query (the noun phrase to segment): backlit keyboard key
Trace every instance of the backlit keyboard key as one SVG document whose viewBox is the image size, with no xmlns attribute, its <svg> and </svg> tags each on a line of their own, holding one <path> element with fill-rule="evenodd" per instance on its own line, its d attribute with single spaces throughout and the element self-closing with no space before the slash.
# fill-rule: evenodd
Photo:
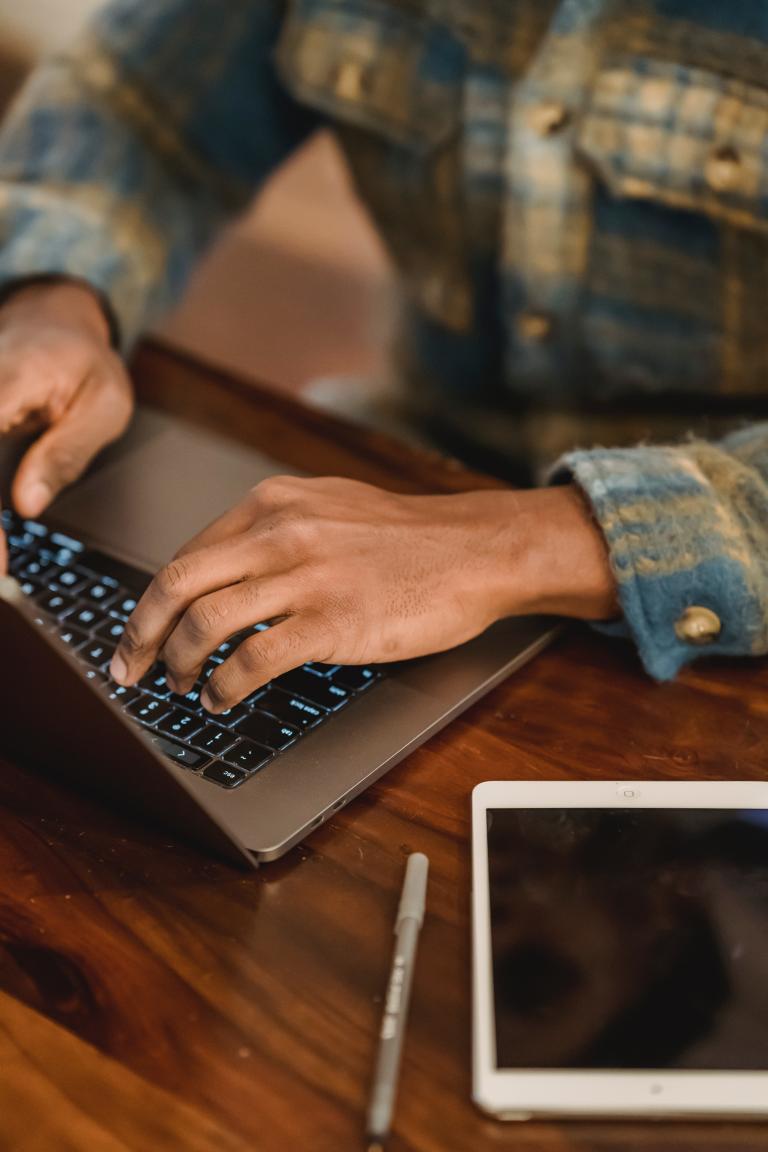
<svg viewBox="0 0 768 1152">
<path fill-rule="evenodd" d="M 122 635 L 125 629 L 125 625 L 122 621 L 115 619 L 107 619 L 100 627 L 95 630 L 95 636 L 99 638 L 112 642 L 116 644 Z"/>
<path fill-rule="evenodd" d="M 75 604 L 74 598 L 64 593 L 58 592 L 45 592 L 37 598 L 38 606 L 51 615 L 58 616 L 72 609 Z"/>
<path fill-rule="evenodd" d="M 328 713 L 324 708 L 289 694 L 277 688 L 272 688 L 258 700 L 259 709 L 273 715 L 298 729 L 312 727 L 325 718 Z"/>
<path fill-rule="evenodd" d="M 108 699 L 122 706 L 126 706 L 134 702 L 141 694 L 137 688 L 117 685 L 109 680 L 104 686 Z"/>
<path fill-rule="evenodd" d="M 202 719 L 188 712 L 179 709 L 175 709 L 158 724 L 158 730 L 170 736 L 185 740 L 190 738 L 200 731 L 204 723 Z"/>
<path fill-rule="evenodd" d="M 272 758 L 273 753 L 250 740 L 245 739 L 223 754 L 221 758 L 228 764 L 246 771 L 254 771 L 264 766 Z"/>
<path fill-rule="evenodd" d="M 196 747 L 208 752 L 213 756 L 218 756 L 233 746 L 240 739 L 237 735 L 210 723 L 194 736 L 190 738 L 190 742 Z"/>
<path fill-rule="evenodd" d="M 163 698 L 167 698 L 170 694 L 170 689 L 167 683 L 164 670 L 156 667 L 145 674 L 139 682 L 139 686 L 154 695 Z"/>
<path fill-rule="evenodd" d="M 357 692 L 367 689 L 380 677 L 380 673 L 374 668 L 358 666 L 341 666 L 331 673 L 332 682 L 352 691 Z"/>
<path fill-rule="evenodd" d="M 219 763 L 213 763 L 203 773 L 203 777 L 222 786 L 230 788 L 236 786 L 248 778 L 246 774 L 237 768 Z"/>
<path fill-rule="evenodd" d="M 164 755 L 178 764 L 189 769 L 198 769 L 210 759 L 204 754 L 163 737 L 153 735 L 151 739 L 152 744 Z"/>
<path fill-rule="evenodd" d="M 153 724 L 160 721 L 170 714 L 171 708 L 166 702 L 153 697 L 142 696 L 127 708 L 126 712 L 144 724 Z"/>
<path fill-rule="evenodd" d="M 343 687 L 328 679 L 316 675 L 303 669 L 296 669 L 279 677 L 275 682 L 275 686 L 296 694 L 333 712 L 343 706 L 349 700 L 349 692 Z"/>
<path fill-rule="evenodd" d="M 101 618 L 96 609 L 89 606 L 81 606 L 67 613 L 65 617 L 67 624 L 76 626 L 85 629 L 91 629 Z"/>
<path fill-rule="evenodd" d="M 263 712 L 254 712 L 244 720 L 237 728 L 237 732 L 277 751 L 283 750 L 295 741 L 298 734 L 295 728 Z"/>
<path fill-rule="evenodd" d="M 113 645 L 110 645 L 102 641 L 89 641 L 76 649 L 76 655 L 92 667 L 99 669 L 110 662 L 115 649 Z"/>
<path fill-rule="evenodd" d="M 70 627 L 63 627 L 57 634 L 59 639 L 65 644 L 72 647 L 76 647 L 85 643 L 88 639 L 87 633 L 79 629 Z"/>
</svg>

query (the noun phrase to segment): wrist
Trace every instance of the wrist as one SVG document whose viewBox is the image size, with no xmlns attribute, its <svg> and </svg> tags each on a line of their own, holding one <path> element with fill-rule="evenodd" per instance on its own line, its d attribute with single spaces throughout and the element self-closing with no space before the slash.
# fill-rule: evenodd
<svg viewBox="0 0 768 1152">
<path fill-rule="evenodd" d="M 498 617 L 536 613 L 560 615 L 588 620 L 614 619 L 620 612 L 615 580 L 611 570 L 606 542 L 580 490 L 574 485 L 542 489 L 497 493 L 494 567 L 496 574 L 494 582 Z"/>
<path fill-rule="evenodd" d="M 73 279 L 47 277 L 43 279 L 34 279 L 11 287 L 7 295 L 0 303 L 0 320 L 47 322 L 82 328 L 92 336 L 108 345 L 112 343 L 111 326 L 103 303 L 97 292 L 84 281 Z"/>
</svg>

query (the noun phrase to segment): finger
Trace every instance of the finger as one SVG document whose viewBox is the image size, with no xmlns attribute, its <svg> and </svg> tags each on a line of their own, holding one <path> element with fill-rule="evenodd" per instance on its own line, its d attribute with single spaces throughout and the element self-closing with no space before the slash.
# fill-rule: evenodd
<svg viewBox="0 0 768 1152">
<path fill-rule="evenodd" d="M 63 414 L 29 449 L 18 468 L 12 491 L 14 505 L 23 516 L 38 516 L 62 488 L 76 479 L 104 446 L 120 436 L 130 420 L 132 405 L 130 391 L 108 383 L 102 378 L 91 377 L 85 381 Z"/>
<path fill-rule="evenodd" d="M 22 361 L 10 372 L 6 372 L 0 375 L 0 433 L 4 434 L 23 427 L 45 406 L 50 389 L 49 384 L 42 373 Z"/>
<path fill-rule="evenodd" d="M 255 549 L 253 536 L 239 535 L 218 545 L 185 555 L 179 555 L 156 574 L 127 623 L 111 664 L 111 675 L 119 684 L 128 685 L 135 683 L 152 665 L 183 613 L 199 598 L 249 579 L 266 577 L 277 564 L 270 541 Z"/>
<path fill-rule="evenodd" d="M 262 632 L 257 633 L 243 641 L 234 652 L 210 677 L 201 696 L 201 703 L 209 712 L 220 713 L 235 705 L 274 678 L 308 661 L 328 662 L 332 655 L 333 641 L 328 625 L 319 615 L 296 614 Z"/>
<path fill-rule="evenodd" d="M 164 644 L 162 654 L 171 688 L 181 694 L 190 690 L 199 676 L 203 663 L 225 640 L 249 626 L 288 614 L 295 610 L 299 587 L 295 576 L 284 575 L 280 577 L 257 580 L 248 580 L 202 597 L 194 601 L 184 613 Z"/>
</svg>

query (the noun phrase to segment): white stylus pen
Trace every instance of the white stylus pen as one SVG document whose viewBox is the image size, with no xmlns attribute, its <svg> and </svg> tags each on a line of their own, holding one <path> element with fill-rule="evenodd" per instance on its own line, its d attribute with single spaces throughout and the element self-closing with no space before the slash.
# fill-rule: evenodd
<svg viewBox="0 0 768 1152">
<path fill-rule="evenodd" d="M 367 1117 L 369 1152 L 381 1152 L 390 1130 L 395 1101 L 404 1034 L 406 1024 L 412 978 L 420 929 L 424 918 L 429 860 L 423 853 L 413 853 L 408 859 L 395 928 L 396 941 L 379 1037 L 377 1059 Z"/>
</svg>

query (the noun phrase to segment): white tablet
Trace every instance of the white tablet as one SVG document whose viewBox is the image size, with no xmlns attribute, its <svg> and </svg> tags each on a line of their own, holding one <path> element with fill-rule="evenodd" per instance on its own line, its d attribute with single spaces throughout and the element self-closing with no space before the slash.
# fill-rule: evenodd
<svg viewBox="0 0 768 1152">
<path fill-rule="evenodd" d="M 487 782 L 473 792 L 474 1099 L 481 1108 L 502 1119 L 522 1119 L 542 1116 L 768 1117 L 768 784 L 695 782 Z"/>
</svg>

